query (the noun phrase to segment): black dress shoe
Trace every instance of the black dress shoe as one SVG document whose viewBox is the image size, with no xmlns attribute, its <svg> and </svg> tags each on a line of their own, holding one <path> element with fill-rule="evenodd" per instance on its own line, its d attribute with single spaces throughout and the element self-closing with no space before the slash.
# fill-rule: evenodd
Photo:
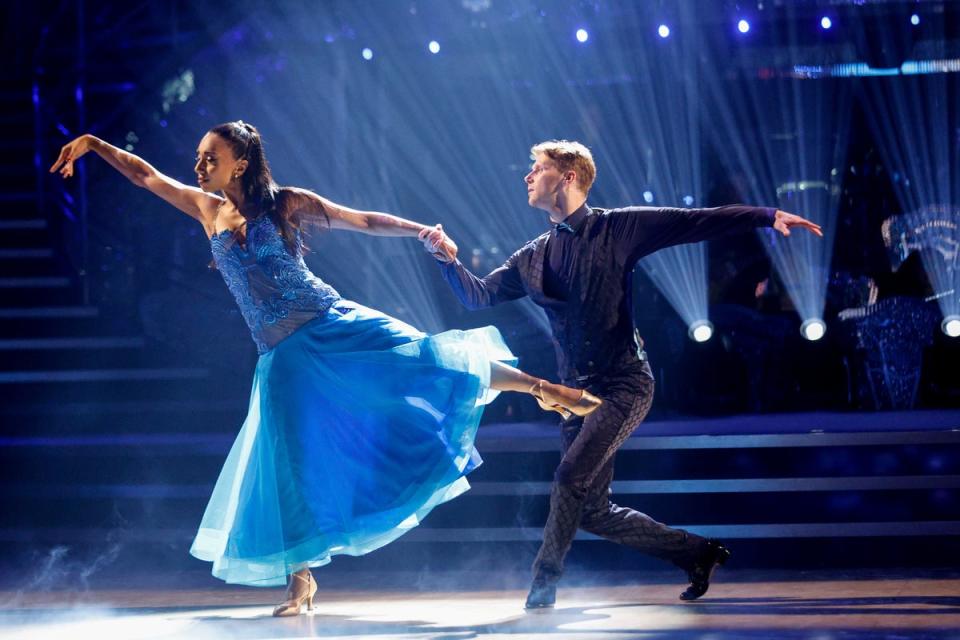
<svg viewBox="0 0 960 640">
<path fill-rule="evenodd" d="M 709 588 L 712 576 L 717 567 L 724 564 L 731 555 L 730 551 L 716 541 L 708 540 L 706 549 L 701 556 L 687 572 L 691 583 L 687 589 L 679 595 L 681 600 L 689 601 L 697 599 L 704 595 Z"/>
<path fill-rule="evenodd" d="M 556 599 L 556 580 L 547 580 L 540 578 L 536 578 L 532 585 L 526 600 L 525 607 L 526 610 L 536 610 L 549 609 L 554 607 Z"/>
</svg>

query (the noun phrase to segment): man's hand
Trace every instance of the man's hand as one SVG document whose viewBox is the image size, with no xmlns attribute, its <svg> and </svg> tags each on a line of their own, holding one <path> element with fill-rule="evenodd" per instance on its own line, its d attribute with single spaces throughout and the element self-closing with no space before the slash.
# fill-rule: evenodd
<svg viewBox="0 0 960 640">
<path fill-rule="evenodd" d="M 795 227 L 804 228 L 818 236 L 823 238 L 823 234 L 820 226 L 800 216 L 779 210 L 775 211 L 775 218 L 773 228 L 778 231 L 784 236 L 790 236 L 791 229 Z"/>
<path fill-rule="evenodd" d="M 426 227 L 418 233 L 419 240 L 423 243 L 426 250 L 435 258 L 439 261 L 446 263 L 455 261 L 457 256 L 458 248 L 456 244 L 443 230 L 441 224 L 437 224 L 434 228 Z"/>
</svg>

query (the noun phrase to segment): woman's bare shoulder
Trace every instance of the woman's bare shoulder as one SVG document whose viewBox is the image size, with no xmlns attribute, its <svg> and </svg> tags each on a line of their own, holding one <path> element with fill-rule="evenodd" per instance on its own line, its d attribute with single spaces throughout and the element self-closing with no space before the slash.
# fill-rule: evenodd
<svg viewBox="0 0 960 640">
<path fill-rule="evenodd" d="M 207 232 L 209 236 L 216 225 L 217 219 L 226 200 L 222 197 L 215 194 L 207 194 L 209 197 L 202 200 L 199 206 L 200 212 L 200 216 L 198 220 Z"/>
</svg>

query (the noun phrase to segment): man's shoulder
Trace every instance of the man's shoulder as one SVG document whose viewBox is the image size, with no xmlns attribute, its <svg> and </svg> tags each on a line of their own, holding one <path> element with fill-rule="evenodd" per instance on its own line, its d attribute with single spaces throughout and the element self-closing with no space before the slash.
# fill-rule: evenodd
<svg viewBox="0 0 960 640">
<path fill-rule="evenodd" d="M 606 208 L 598 207 L 591 207 L 592 213 L 599 217 L 608 217 L 617 215 L 656 211 L 663 207 L 656 207 L 640 205 L 628 205 L 624 206 Z"/>
<path fill-rule="evenodd" d="M 537 247 L 545 243 L 550 235 L 550 231 L 549 230 L 528 241 L 517 250 L 517 253 L 522 253 L 535 251 Z"/>
<path fill-rule="evenodd" d="M 641 220 L 645 219 L 646 215 L 656 214 L 662 211 L 663 207 L 658 207 L 634 205 L 607 208 L 597 207 L 591 207 L 591 215 L 587 219 L 588 224 L 595 229 L 603 227 L 607 225 L 617 225 L 629 221 L 630 224 L 635 224 Z"/>
<path fill-rule="evenodd" d="M 607 224 L 618 217 L 632 212 L 636 207 L 629 206 L 625 207 L 598 207 L 590 206 L 590 214 L 586 217 L 585 221 L 588 226 L 595 227 L 599 225 Z"/>
</svg>

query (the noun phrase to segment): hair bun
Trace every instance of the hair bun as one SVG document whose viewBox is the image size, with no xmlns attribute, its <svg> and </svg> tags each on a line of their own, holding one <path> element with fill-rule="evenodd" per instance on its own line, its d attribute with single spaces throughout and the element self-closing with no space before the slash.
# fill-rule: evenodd
<svg viewBox="0 0 960 640">
<path fill-rule="evenodd" d="M 245 122 L 241 119 L 242 120 L 237 120 L 235 124 L 240 128 L 250 134 L 258 134 L 254 126 L 250 124 Z"/>
</svg>

